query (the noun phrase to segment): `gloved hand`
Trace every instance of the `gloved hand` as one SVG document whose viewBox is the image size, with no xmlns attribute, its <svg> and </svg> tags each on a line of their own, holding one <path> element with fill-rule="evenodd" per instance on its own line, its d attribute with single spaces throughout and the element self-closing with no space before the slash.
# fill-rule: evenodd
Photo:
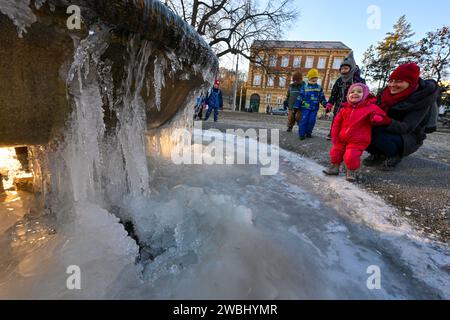
<svg viewBox="0 0 450 320">
<path fill-rule="evenodd" d="M 329 113 L 331 110 L 333 106 L 331 103 L 327 103 L 326 106 L 326 113 Z"/>
<path fill-rule="evenodd" d="M 376 114 L 374 115 L 373 115 L 371 119 L 371 123 L 374 125 L 380 125 L 385 124 L 386 120 L 385 118 L 380 115 Z"/>
<path fill-rule="evenodd" d="M 372 117 L 372 121 L 375 123 L 379 123 L 383 121 L 383 117 L 379 115 L 375 115 Z"/>
</svg>

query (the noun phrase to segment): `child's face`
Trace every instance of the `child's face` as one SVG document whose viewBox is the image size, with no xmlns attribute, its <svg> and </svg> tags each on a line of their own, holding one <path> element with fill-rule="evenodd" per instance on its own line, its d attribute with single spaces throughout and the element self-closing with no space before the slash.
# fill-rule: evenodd
<svg viewBox="0 0 450 320">
<path fill-rule="evenodd" d="M 351 69 L 349 66 L 345 65 L 341 67 L 340 72 L 343 75 L 345 75 L 349 73 Z"/>
<path fill-rule="evenodd" d="M 308 83 L 315 84 L 318 82 L 318 78 L 312 78 L 308 81 L 310 82 Z"/>
<path fill-rule="evenodd" d="M 363 89 L 359 86 L 353 87 L 349 95 L 349 101 L 354 104 L 357 103 L 359 103 L 362 99 L 364 94 Z"/>
</svg>

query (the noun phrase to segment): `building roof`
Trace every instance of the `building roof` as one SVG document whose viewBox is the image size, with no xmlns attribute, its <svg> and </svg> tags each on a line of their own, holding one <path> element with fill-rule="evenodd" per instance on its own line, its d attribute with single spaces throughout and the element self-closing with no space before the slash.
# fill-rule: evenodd
<svg viewBox="0 0 450 320">
<path fill-rule="evenodd" d="M 343 43 L 339 41 L 297 41 L 271 40 L 267 41 L 257 40 L 252 44 L 252 48 L 260 47 L 262 46 L 272 48 L 300 49 L 329 49 L 348 50 L 352 50 Z"/>
</svg>

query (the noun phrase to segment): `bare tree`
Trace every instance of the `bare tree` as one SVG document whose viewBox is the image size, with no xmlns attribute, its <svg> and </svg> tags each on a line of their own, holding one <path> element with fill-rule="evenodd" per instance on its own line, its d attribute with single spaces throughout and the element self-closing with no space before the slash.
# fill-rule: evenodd
<svg viewBox="0 0 450 320">
<path fill-rule="evenodd" d="M 258 63 L 255 58 L 250 52 L 250 48 L 254 40 L 274 40 L 279 39 L 282 34 L 284 29 L 288 27 L 298 15 L 297 11 L 292 8 L 293 0 L 269 0 L 264 7 L 260 7 L 257 1 L 253 0 L 165 0 L 165 4 L 172 10 L 192 26 L 199 34 L 203 36 L 219 57 L 229 54 L 239 54 L 251 61 Z"/>
<path fill-rule="evenodd" d="M 419 42 L 420 48 L 419 50 L 420 56 L 419 60 L 423 69 L 424 75 L 430 78 L 434 78 L 439 84 L 446 77 L 449 75 L 450 63 L 450 30 L 449 26 L 445 26 L 435 31 L 427 33 L 426 37 Z"/>
</svg>

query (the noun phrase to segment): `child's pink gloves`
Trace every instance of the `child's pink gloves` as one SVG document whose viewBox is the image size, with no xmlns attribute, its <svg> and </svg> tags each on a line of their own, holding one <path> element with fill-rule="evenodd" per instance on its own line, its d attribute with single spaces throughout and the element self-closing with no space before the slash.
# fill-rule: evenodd
<svg viewBox="0 0 450 320">
<path fill-rule="evenodd" d="M 386 116 L 387 117 L 380 116 L 382 115 L 374 114 L 371 119 L 371 123 L 374 125 L 389 125 L 391 123 L 391 119 L 390 118 Z"/>
<path fill-rule="evenodd" d="M 372 123 L 375 124 L 379 124 L 383 122 L 383 117 L 379 115 L 374 115 L 372 118 Z"/>
<path fill-rule="evenodd" d="M 333 106 L 331 103 L 327 103 L 326 106 L 326 113 L 329 113 L 331 110 Z"/>
</svg>

